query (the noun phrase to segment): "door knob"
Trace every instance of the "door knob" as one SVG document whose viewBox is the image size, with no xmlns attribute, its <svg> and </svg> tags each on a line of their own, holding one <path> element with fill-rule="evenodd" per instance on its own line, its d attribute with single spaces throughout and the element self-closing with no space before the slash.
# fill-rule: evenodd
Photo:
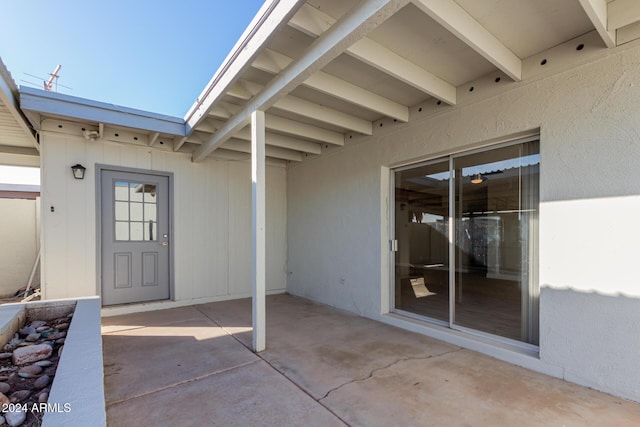
<svg viewBox="0 0 640 427">
<path fill-rule="evenodd" d="M 168 246 L 168 242 L 164 241 L 166 242 L 162 242 L 160 243 L 162 247 L 163 245 L 164 247 Z"/>
</svg>

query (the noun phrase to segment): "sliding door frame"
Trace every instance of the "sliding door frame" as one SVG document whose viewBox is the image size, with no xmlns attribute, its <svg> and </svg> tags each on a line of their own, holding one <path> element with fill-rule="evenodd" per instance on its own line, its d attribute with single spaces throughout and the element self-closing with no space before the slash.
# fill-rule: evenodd
<svg viewBox="0 0 640 427">
<path fill-rule="evenodd" d="M 466 150 L 457 150 L 446 154 L 440 153 L 436 156 L 411 163 L 407 163 L 389 168 L 389 226 L 388 231 L 390 239 L 389 246 L 389 300 L 389 312 L 437 325 L 468 334 L 489 339 L 498 343 L 529 351 L 539 351 L 539 346 L 455 324 L 455 300 L 458 295 L 456 276 L 456 257 L 455 198 L 457 181 L 456 172 L 454 168 L 454 160 L 461 157 L 486 152 L 493 149 L 498 149 L 540 140 L 540 135 L 537 133 L 519 138 L 481 146 Z M 448 273 L 449 287 L 449 318 L 448 322 L 396 308 L 396 253 L 398 249 L 398 243 L 396 231 L 396 220 L 395 209 L 396 193 L 395 178 L 396 172 L 414 169 L 419 167 L 448 161 L 449 169 L 448 243 L 449 269 Z M 537 280 L 539 265 L 529 266 L 530 272 L 528 276 Z M 533 329 L 538 331 L 538 325 L 534 325 Z M 526 243 L 531 249 L 532 242 Z M 537 242 L 537 235 L 533 237 Z M 531 324 L 527 328 L 532 329 Z"/>
</svg>

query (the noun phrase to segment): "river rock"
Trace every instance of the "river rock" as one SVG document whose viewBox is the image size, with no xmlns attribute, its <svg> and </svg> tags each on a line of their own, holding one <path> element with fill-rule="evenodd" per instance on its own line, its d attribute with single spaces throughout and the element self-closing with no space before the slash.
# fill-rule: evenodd
<svg viewBox="0 0 640 427">
<path fill-rule="evenodd" d="M 0 382 L 0 393 L 1 393 L 5 394 L 9 392 L 10 388 L 11 388 L 9 384 L 5 382 Z"/>
<path fill-rule="evenodd" d="M 38 320 L 36 321 L 31 322 L 29 326 L 37 329 L 41 327 L 42 327 L 46 326 L 47 322 L 45 321 Z"/>
<path fill-rule="evenodd" d="M 36 329 L 32 327 L 25 327 L 19 330 L 19 334 L 23 336 L 27 336 L 28 335 L 36 332 Z"/>
<path fill-rule="evenodd" d="M 59 347 L 57 355 L 59 356 L 57 357 L 61 357 L 63 351 L 64 345 L 63 345 Z"/>
<path fill-rule="evenodd" d="M 6 353 L 0 353 L 0 360 L 8 359 L 12 357 L 12 353 L 8 352 L 4 352 Z"/>
<path fill-rule="evenodd" d="M 48 375 L 44 375 L 40 377 L 35 381 L 33 386 L 37 389 L 41 389 L 45 387 L 49 384 L 50 378 Z"/>
<path fill-rule="evenodd" d="M 48 345 L 44 344 L 38 344 L 27 347 L 20 347 L 14 350 L 12 358 L 14 365 L 23 365 L 41 360 L 46 359 L 51 356 L 52 352 L 52 347 Z"/>
<path fill-rule="evenodd" d="M 15 333 L 13 337 L 3 348 L 5 352 L 10 352 L 14 350 L 22 341 L 19 337 L 19 333 Z"/>
<path fill-rule="evenodd" d="M 49 392 L 47 391 L 42 391 L 38 396 L 38 402 L 41 403 L 46 403 L 48 399 L 49 395 Z"/>
<path fill-rule="evenodd" d="M 19 373 L 26 373 L 30 374 L 34 376 L 38 375 L 42 373 L 43 368 L 34 364 L 35 365 L 31 365 L 25 366 L 19 369 Z"/>
<path fill-rule="evenodd" d="M 53 341 L 58 339 L 66 337 L 66 333 L 65 331 L 61 331 L 53 334 L 51 334 L 47 337 L 48 339 Z"/>
<path fill-rule="evenodd" d="M 40 333 L 36 332 L 31 334 L 30 334 L 24 339 L 27 341 L 32 342 L 37 341 L 40 337 Z"/>
<path fill-rule="evenodd" d="M 4 393 L 0 393 L 0 407 L 3 407 L 9 404 L 10 402 L 10 400 Z"/>
<path fill-rule="evenodd" d="M 21 425 L 26 419 L 26 413 L 21 411 L 19 408 L 18 410 L 7 412 L 5 414 L 5 419 L 7 424 L 12 427 L 17 427 Z"/>
<path fill-rule="evenodd" d="M 19 402 L 29 397 L 31 393 L 30 390 L 20 390 L 13 392 L 9 397 L 11 402 L 14 403 Z"/>
<path fill-rule="evenodd" d="M 51 366 L 54 363 L 48 360 L 42 360 L 34 363 L 34 365 L 44 368 Z"/>
<path fill-rule="evenodd" d="M 57 329 L 62 331 L 63 330 L 67 330 L 69 327 L 69 323 L 63 323 L 56 326 Z"/>
<path fill-rule="evenodd" d="M 40 332 L 39 333 L 50 331 L 52 329 L 48 326 L 43 326 L 36 328 L 36 332 Z"/>
</svg>

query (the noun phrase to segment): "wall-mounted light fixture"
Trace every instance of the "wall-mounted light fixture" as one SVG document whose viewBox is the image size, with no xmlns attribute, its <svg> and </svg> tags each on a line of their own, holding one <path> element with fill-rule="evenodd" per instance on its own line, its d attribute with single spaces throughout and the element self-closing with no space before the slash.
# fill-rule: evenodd
<svg viewBox="0 0 640 427">
<path fill-rule="evenodd" d="M 80 164 L 76 164 L 71 167 L 75 180 L 76 179 L 80 179 L 80 180 L 84 179 L 86 168 Z"/>
<path fill-rule="evenodd" d="M 471 182 L 473 184 L 481 184 L 485 179 L 479 172 L 472 177 Z"/>
</svg>

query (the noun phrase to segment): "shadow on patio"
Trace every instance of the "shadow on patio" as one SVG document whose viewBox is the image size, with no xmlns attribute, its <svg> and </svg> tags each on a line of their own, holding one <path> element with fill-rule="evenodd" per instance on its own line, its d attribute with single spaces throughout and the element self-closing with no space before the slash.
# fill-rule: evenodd
<svg viewBox="0 0 640 427">
<path fill-rule="evenodd" d="M 107 417 L 109 426 L 150 425 L 243 425 L 305 425 L 309 426 L 350 425 L 377 426 L 404 425 L 491 425 L 635 426 L 640 424 L 640 405 L 511 365 L 480 354 L 289 295 L 267 297 L 267 350 L 257 356 L 248 349 L 251 344 L 251 301 L 246 299 L 102 319 Z"/>
</svg>

